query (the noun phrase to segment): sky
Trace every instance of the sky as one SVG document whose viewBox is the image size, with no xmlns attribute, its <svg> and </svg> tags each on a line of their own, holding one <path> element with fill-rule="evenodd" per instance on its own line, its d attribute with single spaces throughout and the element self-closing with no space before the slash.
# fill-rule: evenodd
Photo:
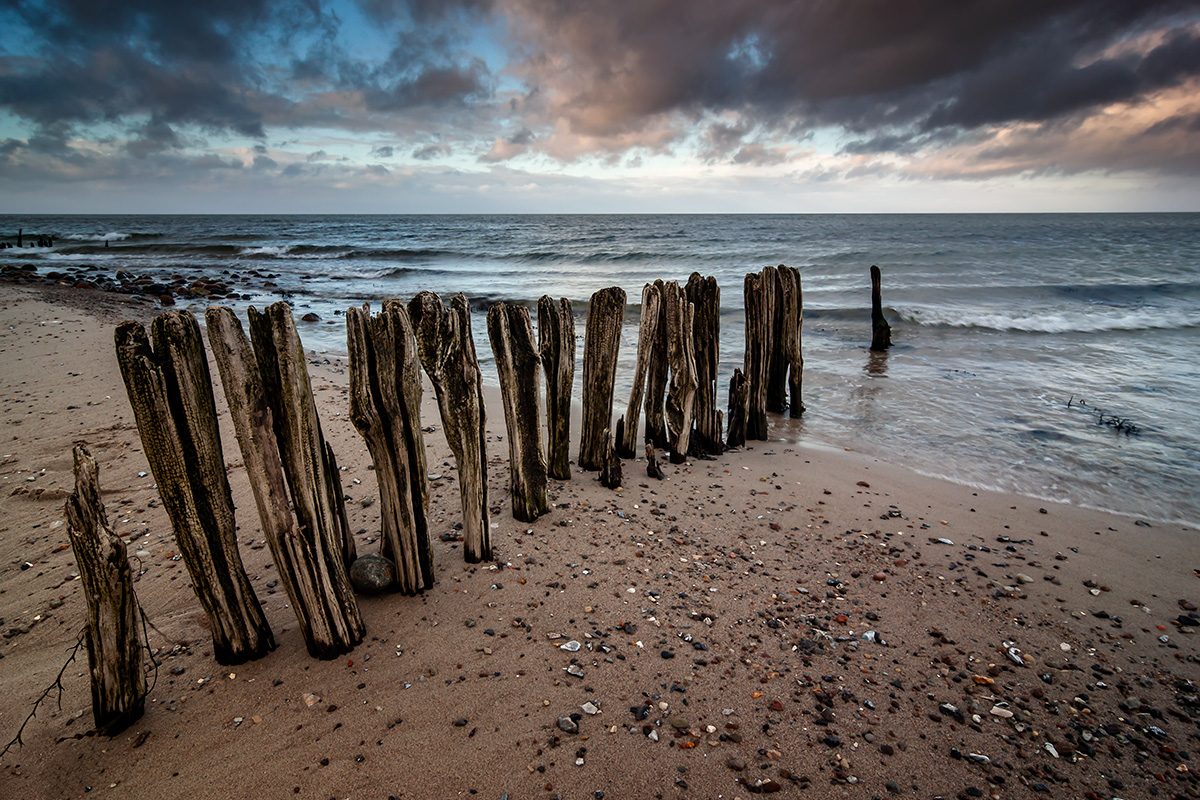
<svg viewBox="0 0 1200 800">
<path fill-rule="evenodd" d="M 1100 211 L 1200 211 L 1200 4 L 1149 0 L 145 0 L 0 0 L 0 211 L 15 213 L 450 213 L 552 212 L 729 213 Z"/>
</svg>

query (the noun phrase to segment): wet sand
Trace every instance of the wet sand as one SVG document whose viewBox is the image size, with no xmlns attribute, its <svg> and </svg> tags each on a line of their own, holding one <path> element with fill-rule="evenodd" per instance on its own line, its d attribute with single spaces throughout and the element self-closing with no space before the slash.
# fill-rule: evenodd
<svg viewBox="0 0 1200 800">
<path fill-rule="evenodd" d="M 112 331 L 120 318 L 150 319 L 159 305 L 117 295 L 68 288 L 0 285 L 0 684 L 0 738 L 7 742 L 66 660 L 86 617 L 61 507 L 73 485 L 70 446 L 84 440 L 96 456 L 110 523 L 128 541 L 159 667 L 143 719 L 113 739 L 93 734 L 85 652 L 64 673 L 61 709 L 49 702 L 0 764 L 0 797 L 502 798 L 744 798 L 765 791 L 808 797 L 1198 797 L 1198 653 L 1194 606 L 1200 599 L 1200 549 L 1197 530 L 960 486 L 847 451 L 763 441 L 712 460 L 668 465 L 662 482 L 646 477 L 644 462 L 626 462 L 623 491 L 604 490 L 592 472 L 551 484 L 552 512 L 532 525 L 512 520 L 507 499 L 507 446 L 499 397 L 488 394 L 489 484 L 496 563 L 467 566 L 456 538 L 459 509 L 453 464 L 429 390 L 424 405 L 430 500 L 437 584 L 422 596 L 359 598 L 368 638 L 350 655 L 328 663 L 309 658 L 271 564 L 227 413 L 221 413 L 243 559 L 275 632 L 278 649 L 255 662 L 228 669 L 218 665 L 140 446 L 113 352 Z M 377 550 L 378 506 L 369 455 L 348 417 L 345 360 L 313 353 L 310 370 L 324 429 L 337 455 L 360 554 Z"/>
</svg>

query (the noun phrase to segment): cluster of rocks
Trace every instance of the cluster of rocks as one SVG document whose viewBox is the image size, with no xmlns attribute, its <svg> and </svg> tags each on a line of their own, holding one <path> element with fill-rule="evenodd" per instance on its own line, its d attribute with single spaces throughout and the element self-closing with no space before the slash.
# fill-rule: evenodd
<svg viewBox="0 0 1200 800">
<path fill-rule="evenodd" d="M 161 276 L 137 275 L 126 269 L 119 269 L 114 272 L 99 266 L 90 265 L 41 271 L 33 263 L 0 266 L 0 275 L 6 280 L 21 283 L 53 284 L 83 289 L 91 289 L 155 300 L 164 306 L 174 306 L 177 300 L 192 301 L 250 300 L 252 296 L 246 290 L 277 291 L 278 287 L 274 280 L 279 275 L 252 270 L 236 273 L 230 270 L 222 270 L 219 275 L 189 276 L 179 272 Z M 248 279 L 259 279 L 252 286 Z"/>
</svg>

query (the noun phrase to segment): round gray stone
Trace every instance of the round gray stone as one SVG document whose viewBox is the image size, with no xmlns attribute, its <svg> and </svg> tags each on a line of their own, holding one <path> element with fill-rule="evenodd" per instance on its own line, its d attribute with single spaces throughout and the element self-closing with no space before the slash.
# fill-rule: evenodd
<svg viewBox="0 0 1200 800">
<path fill-rule="evenodd" d="M 356 559 L 350 568 L 349 577 L 356 591 L 366 594 L 377 594 L 388 590 L 394 586 L 396 572 L 394 565 L 389 559 L 377 554 L 367 554 Z"/>
</svg>

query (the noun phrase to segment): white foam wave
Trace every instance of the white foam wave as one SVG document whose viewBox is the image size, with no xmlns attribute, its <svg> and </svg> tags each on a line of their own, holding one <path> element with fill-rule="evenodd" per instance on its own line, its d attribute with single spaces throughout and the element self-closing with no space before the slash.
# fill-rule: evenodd
<svg viewBox="0 0 1200 800">
<path fill-rule="evenodd" d="M 66 234 L 63 238 L 75 241 L 122 241 L 130 238 L 130 234 L 116 231 L 112 231 L 100 234 L 93 233 L 81 234 Z"/>
<path fill-rule="evenodd" d="M 239 252 L 240 255 L 254 256 L 255 255 L 264 255 L 281 257 L 289 253 L 292 248 L 289 244 L 284 246 L 274 246 L 250 247 L 242 248 Z"/>
<path fill-rule="evenodd" d="M 1200 326 L 1200 311 L 1177 309 L 1090 309 L 1086 311 L 1026 310 L 985 311 L 976 309 L 920 308 L 918 309 L 896 309 L 903 320 L 921 325 L 966 328 L 979 328 L 1003 331 L 1022 331 L 1038 333 L 1067 333 L 1191 328 Z"/>
</svg>

